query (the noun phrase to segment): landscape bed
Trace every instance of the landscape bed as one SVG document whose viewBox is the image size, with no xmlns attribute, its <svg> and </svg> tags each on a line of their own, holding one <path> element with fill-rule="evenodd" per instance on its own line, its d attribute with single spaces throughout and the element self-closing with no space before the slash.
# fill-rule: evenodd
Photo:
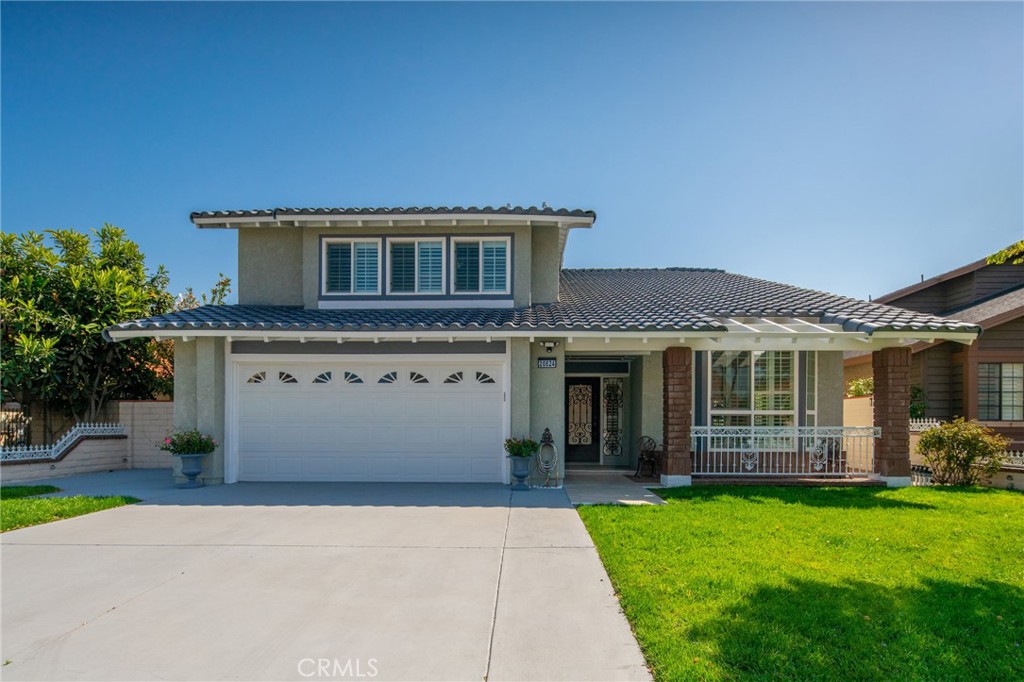
<svg viewBox="0 0 1024 682">
<path fill-rule="evenodd" d="M 657 680 L 879 680 L 1024 680 L 1024 493 L 986 489 L 907 488 L 898 490 L 860 488 L 696 487 L 657 491 L 669 502 L 664 506 L 588 506 L 579 508 Z"/>
</svg>

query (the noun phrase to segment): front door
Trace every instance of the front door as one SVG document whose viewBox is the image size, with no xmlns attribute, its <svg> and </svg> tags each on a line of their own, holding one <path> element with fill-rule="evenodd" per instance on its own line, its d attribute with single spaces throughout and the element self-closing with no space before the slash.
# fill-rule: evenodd
<svg viewBox="0 0 1024 682">
<path fill-rule="evenodd" d="M 567 447 L 565 458 L 566 462 L 581 462 L 598 463 L 600 459 L 600 420 L 599 413 L 600 391 L 600 378 L 566 378 L 566 433 Z"/>
</svg>

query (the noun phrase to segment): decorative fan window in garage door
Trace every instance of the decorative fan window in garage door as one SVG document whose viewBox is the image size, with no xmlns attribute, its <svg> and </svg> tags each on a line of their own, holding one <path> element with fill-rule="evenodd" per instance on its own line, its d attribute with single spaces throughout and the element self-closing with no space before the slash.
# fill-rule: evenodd
<svg viewBox="0 0 1024 682">
<path fill-rule="evenodd" d="M 263 370 L 255 373 L 249 377 L 246 383 L 251 384 L 263 384 L 266 380 L 266 374 Z"/>
</svg>

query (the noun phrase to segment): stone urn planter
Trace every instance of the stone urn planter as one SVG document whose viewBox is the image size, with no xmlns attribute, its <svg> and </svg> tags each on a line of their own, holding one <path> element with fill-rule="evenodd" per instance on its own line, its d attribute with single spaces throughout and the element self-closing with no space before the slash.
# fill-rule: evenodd
<svg viewBox="0 0 1024 682">
<path fill-rule="evenodd" d="M 179 488 L 197 488 L 205 486 L 202 482 L 196 479 L 202 472 L 202 461 L 206 453 L 182 453 L 174 455 L 181 460 L 181 474 L 188 478 L 187 482 L 179 485 Z"/>
<path fill-rule="evenodd" d="M 512 476 L 517 480 L 512 487 L 513 490 L 529 490 L 529 486 L 525 483 L 525 479 L 530 475 L 532 456 L 527 457 L 521 456 L 509 456 L 511 463 L 511 468 Z"/>
</svg>

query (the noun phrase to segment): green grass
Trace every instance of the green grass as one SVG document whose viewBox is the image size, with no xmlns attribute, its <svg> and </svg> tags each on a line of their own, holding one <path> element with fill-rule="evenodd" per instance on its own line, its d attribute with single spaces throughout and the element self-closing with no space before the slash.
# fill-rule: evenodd
<svg viewBox="0 0 1024 682">
<path fill-rule="evenodd" d="M 660 491 L 670 504 L 657 507 L 594 506 L 578 508 L 622 601 L 622 606 L 658 680 L 971 680 L 1024 680 L 1024 495 L 1016 492 L 979 489 L 908 488 L 897 490 L 854 488 L 697 487 Z"/>
<path fill-rule="evenodd" d="M 40 486 L 8 486 L 0 487 L 0 532 L 46 523 L 138 502 L 136 498 L 124 496 L 96 497 L 79 496 L 67 497 L 41 498 L 31 496 L 60 491 L 57 487 L 46 485 Z"/>
</svg>

